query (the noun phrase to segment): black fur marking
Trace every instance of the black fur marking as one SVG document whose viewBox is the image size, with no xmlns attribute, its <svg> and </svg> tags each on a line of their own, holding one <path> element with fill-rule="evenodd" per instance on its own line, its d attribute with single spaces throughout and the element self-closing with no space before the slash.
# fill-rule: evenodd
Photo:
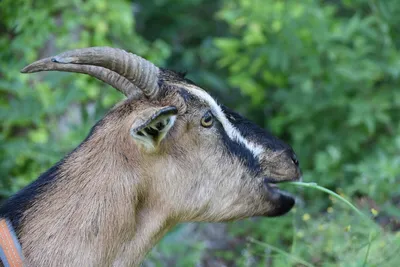
<svg viewBox="0 0 400 267">
<path fill-rule="evenodd" d="M 187 76 L 187 71 L 177 71 L 179 72 L 175 72 L 183 79 L 185 79 L 186 74 Z"/>
<path fill-rule="evenodd" d="M 269 150 L 276 151 L 281 151 L 283 150 L 292 151 L 291 147 L 282 141 L 277 138 L 267 131 L 256 124 L 248 120 L 237 113 L 231 110 L 224 106 L 221 107 L 227 118 L 241 134 L 244 138 L 248 139 L 247 138 Z"/>
<path fill-rule="evenodd" d="M 242 161 L 242 162 L 250 171 L 254 176 L 257 176 L 262 172 L 260 164 L 251 151 L 245 147 L 245 145 L 236 141 L 233 141 L 227 134 L 223 127 L 220 123 L 215 123 L 215 127 L 217 127 L 218 131 L 222 138 L 223 144 L 224 144 L 226 148 L 226 152 Z"/>
<path fill-rule="evenodd" d="M 183 88 L 180 88 L 179 90 L 179 94 L 183 99 L 185 103 L 187 103 L 195 99 L 196 99 L 194 95 L 193 95 Z"/>
<path fill-rule="evenodd" d="M 19 235 L 21 223 L 21 221 L 24 211 L 31 207 L 35 200 L 41 193 L 45 192 L 48 187 L 52 184 L 58 175 L 59 169 L 63 162 L 62 160 L 56 164 L 44 173 L 36 180 L 27 186 L 5 201 L 5 203 L 1 206 L 0 211 L 0 217 L 4 217 L 9 219 L 17 235 Z"/>
<path fill-rule="evenodd" d="M 23 216 L 25 211 L 30 208 L 34 204 L 36 199 L 42 194 L 45 194 L 49 187 L 56 182 L 59 177 L 59 172 L 60 168 L 68 157 L 83 145 L 95 132 L 97 127 L 100 127 L 103 123 L 102 119 L 91 128 L 91 129 L 88 135 L 82 143 L 70 153 L 57 163 L 45 172 L 39 176 L 39 178 L 19 191 L 4 202 L 0 207 L 0 217 L 8 218 L 10 221 L 18 237 L 23 223 Z"/>
<path fill-rule="evenodd" d="M 163 84 L 166 80 L 166 82 L 170 82 L 186 84 L 190 84 L 195 85 L 195 83 L 189 79 L 185 78 L 186 74 L 186 72 L 176 72 L 171 70 L 160 68 L 160 73 L 158 83 L 158 84 L 161 88 Z"/>
</svg>

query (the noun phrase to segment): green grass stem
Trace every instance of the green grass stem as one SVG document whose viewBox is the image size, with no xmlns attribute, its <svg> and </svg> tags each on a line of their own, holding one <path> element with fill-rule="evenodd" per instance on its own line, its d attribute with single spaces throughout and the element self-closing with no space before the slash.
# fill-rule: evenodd
<svg viewBox="0 0 400 267">
<path fill-rule="evenodd" d="M 285 184 L 290 184 L 303 187 L 313 188 L 324 192 L 329 194 L 345 203 L 347 205 L 358 214 L 361 216 L 361 217 L 371 219 L 367 216 L 362 212 L 346 199 L 341 196 L 333 191 L 318 185 L 317 183 L 312 182 L 308 183 L 302 182 L 288 182 Z"/>
</svg>

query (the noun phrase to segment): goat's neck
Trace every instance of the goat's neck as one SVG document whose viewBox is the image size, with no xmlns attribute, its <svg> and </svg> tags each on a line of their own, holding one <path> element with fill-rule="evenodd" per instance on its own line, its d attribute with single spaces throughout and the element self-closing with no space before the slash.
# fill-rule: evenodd
<svg viewBox="0 0 400 267">
<path fill-rule="evenodd" d="M 101 141 L 89 140 L 90 144 L 85 144 L 69 156 L 60 167 L 57 174 L 57 178 L 52 186 L 36 200 L 34 206 L 26 211 L 23 224 L 21 230 L 20 239 L 26 259 L 34 266 L 61 266 L 67 263 L 71 266 L 125 266 L 138 265 L 152 247 L 171 226 L 167 222 L 167 217 L 161 212 L 150 208 L 142 194 L 145 190 L 141 187 L 140 174 L 132 172 L 132 162 L 127 162 L 133 155 L 122 155 L 120 150 L 112 144 L 106 144 Z"/>
<path fill-rule="evenodd" d="M 137 214 L 135 224 L 135 230 L 134 237 L 130 240 L 122 244 L 113 265 L 116 266 L 131 266 L 138 265 L 142 262 L 146 255 L 151 249 L 164 235 L 173 225 L 173 224 L 167 222 L 167 219 L 158 210 L 144 209 L 137 210 Z"/>
</svg>

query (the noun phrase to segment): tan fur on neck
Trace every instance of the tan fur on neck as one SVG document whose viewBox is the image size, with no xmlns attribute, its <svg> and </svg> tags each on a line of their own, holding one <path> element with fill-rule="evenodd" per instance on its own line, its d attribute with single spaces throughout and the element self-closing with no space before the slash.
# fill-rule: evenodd
<svg viewBox="0 0 400 267">
<path fill-rule="evenodd" d="M 178 93 L 179 87 L 174 85 L 178 90 L 171 90 L 160 102 L 147 100 L 143 98 L 126 100 L 109 112 L 87 140 L 64 160 L 53 183 L 34 200 L 33 206 L 26 210 L 21 221 L 20 240 L 25 257 L 31 266 L 126 266 L 139 265 L 152 246 L 172 227 L 179 222 L 196 221 L 204 221 L 211 222 L 232 220 L 265 214 L 280 205 L 271 200 L 263 187 L 263 176 L 252 172 L 245 164 L 226 147 L 221 136 L 221 129 L 230 130 L 231 137 L 254 153 L 256 145 L 248 141 L 243 141 L 244 137 L 232 127 L 227 127 L 228 121 L 221 117 L 222 122 L 215 121 L 215 127 L 202 127 L 200 122 L 203 115 L 216 107 L 206 101 L 190 100 L 188 105 Z M 159 144 L 155 151 L 148 152 L 134 141 L 130 132 L 132 126 L 145 108 L 171 106 L 178 108 L 178 115 L 173 127 Z M 259 156 L 266 164 L 276 165 L 288 170 L 293 161 L 289 158 L 273 157 L 274 152 L 263 149 Z M 293 173 L 289 172 L 282 179 L 293 178 Z M 286 165 L 275 164 L 284 161 Z M 219 116 L 224 116 L 221 109 Z M 267 158 L 276 161 L 271 163 Z M 269 172 L 272 167 L 264 170 Z"/>
<path fill-rule="evenodd" d="M 134 143 L 129 131 L 137 110 L 153 105 L 146 101 L 138 100 L 133 101 L 127 100 L 115 107 L 103 120 L 102 125 L 95 130 L 92 136 L 65 159 L 54 185 L 37 199 L 32 207 L 24 212 L 20 241 L 26 258 L 31 266 L 125 266 L 138 265 L 152 247 L 175 222 L 168 219 L 168 211 L 156 209 L 155 202 L 148 194 L 151 178 L 145 171 L 151 169 L 139 155 L 142 151 Z M 183 109 L 182 103 L 177 103 Z"/>
</svg>

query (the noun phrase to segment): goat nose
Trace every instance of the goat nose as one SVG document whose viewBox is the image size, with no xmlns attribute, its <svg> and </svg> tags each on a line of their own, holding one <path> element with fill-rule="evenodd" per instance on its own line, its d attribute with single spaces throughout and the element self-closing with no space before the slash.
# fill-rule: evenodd
<svg viewBox="0 0 400 267">
<path fill-rule="evenodd" d="M 299 162 L 295 153 L 292 153 L 291 156 L 291 158 L 293 162 L 296 166 L 299 166 Z"/>
</svg>

